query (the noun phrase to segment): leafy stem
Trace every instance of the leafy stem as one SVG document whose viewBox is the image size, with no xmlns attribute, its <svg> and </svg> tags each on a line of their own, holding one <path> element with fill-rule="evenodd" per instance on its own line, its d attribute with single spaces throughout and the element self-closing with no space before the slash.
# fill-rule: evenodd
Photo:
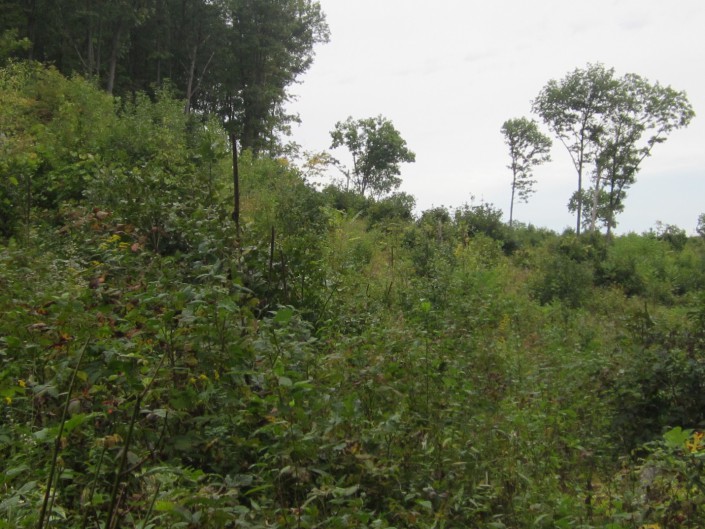
<svg viewBox="0 0 705 529">
<path fill-rule="evenodd" d="M 71 399 L 71 395 L 79 368 L 91 338 L 88 338 L 81 349 L 76 365 L 73 371 L 67 391 L 58 432 L 55 441 L 50 470 L 41 510 L 37 527 L 39 529 L 43 529 L 52 489 L 58 459 L 58 455 L 61 448 L 61 440 Z"/>
</svg>

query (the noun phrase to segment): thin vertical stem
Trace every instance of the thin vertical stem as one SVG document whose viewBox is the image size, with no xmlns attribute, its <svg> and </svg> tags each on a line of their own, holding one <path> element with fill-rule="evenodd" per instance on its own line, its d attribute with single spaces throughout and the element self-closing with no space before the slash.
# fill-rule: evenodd
<svg viewBox="0 0 705 529">
<path fill-rule="evenodd" d="M 239 179 L 238 158 L 237 141 L 234 131 L 230 136 L 232 148 L 233 180 L 234 189 L 233 192 L 233 209 L 232 218 L 236 226 L 236 239 L 239 246 L 241 233 L 240 230 L 240 190 Z"/>
<path fill-rule="evenodd" d="M 39 529 L 43 529 L 48 506 L 49 502 L 57 464 L 59 451 L 61 447 L 61 440 L 71 399 L 71 395 L 80 365 L 90 340 L 89 338 L 84 344 L 81 350 L 75 367 L 72 373 L 62 413 L 61 423 L 56 437 L 50 472 L 47 480 L 47 484 L 42 506 L 37 527 Z"/>
</svg>

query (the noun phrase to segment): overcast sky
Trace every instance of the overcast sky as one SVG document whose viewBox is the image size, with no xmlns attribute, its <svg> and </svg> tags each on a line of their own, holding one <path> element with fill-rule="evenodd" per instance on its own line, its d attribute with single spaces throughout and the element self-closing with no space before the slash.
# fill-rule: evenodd
<svg viewBox="0 0 705 529">
<path fill-rule="evenodd" d="M 587 2 L 564 0 L 435 0 L 320 0 L 331 31 L 331 42 L 317 47 L 315 63 L 293 90 L 299 99 L 289 108 L 300 115 L 303 124 L 294 127 L 292 139 L 309 152 L 330 149 L 330 131 L 338 120 L 382 115 L 391 120 L 416 154 L 416 163 L 402 165 L 402 190 L 415 195 L 419 212 L 435 206 L 457 207 L 472 200 L 490 202 L 508 214 L 511 178 L 507 148 L 499 129 L 506 119 L 531 115 L 531 102 L 550 79 L 560 79 L 573 70 L 599 61 L 619 74 L 633 73 L 686 92 L 697 114 L 688 128 L 673 132 L 665 144 L 655 146 L 652 156 L 644 161 L 635 185 L 629 190 L 624 213 L 618 217 L 618 233 L 647 231 L 660 221 L 694 232 L 699 214 L 705 212 L 705 2 L 701 0 L 594 0 Z M 536 191 L 528 203 L 515 206 L 515 219 L 560 231 L 576 222 L 565 206 L 577 185 L 577 176 L 563 145 L 554 141 L 553 161 L 535 169 Z M 344 160 L 345 151 L 336 150 L 332 154 Z"/>
</svg>

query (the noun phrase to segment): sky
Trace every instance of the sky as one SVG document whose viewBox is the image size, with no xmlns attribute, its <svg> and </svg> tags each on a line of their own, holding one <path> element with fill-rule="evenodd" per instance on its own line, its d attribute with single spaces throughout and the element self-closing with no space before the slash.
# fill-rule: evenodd
<svg viewBox="0 0 705 529">
<path fill-rule="evenodd" d="M 646 232 L 660 223 L 675 225 L 693 234 L 700 214 L 705 212 L 705 4 L 700 0 L 593 0 L 585 3 L 572 0 L 435 0 L 319 0 L 331 31 L 330 43 L 317 45 L 314 63 L 292 91 L 296 98 L 288 108 L 299 115 L 302 123 L 294 127 L 291 139 L 307 151 L 329 151 L 344 162 L 348 153 L 340 149 L 330 151 L 330 132 L 337 121 L 382 115 L 391 120 L 416 156 L 416 163 L 402 165 L 402 191 L 415 195 L 418 212 L 437 206 L 457 207 L 487 202 L 504 211 L 508 221 L 511 186 L 508 149 L 500 130 L 505 120 L 520 117 L 539 118 L 531 114 L 531 102 L 550 79 L 560 80 L 573 70 L 597 62 L 613 68 L 619 76 L 630 72 L 686 92 L 696 114 L 688 128 L 677 130 L 644 161 L 625 202 L 625 210 L 618 218 L 617 233 Z M 535 169 L 536 191 L 527 204 L 515 204 L 515 220 L 559 231 L 575 225 L 575 217 L 567 209 L 568 200 L 577 187 L 577 175 L 565 148 L 556 140 L 551 154 L 552 161 Z"/>
</svg>

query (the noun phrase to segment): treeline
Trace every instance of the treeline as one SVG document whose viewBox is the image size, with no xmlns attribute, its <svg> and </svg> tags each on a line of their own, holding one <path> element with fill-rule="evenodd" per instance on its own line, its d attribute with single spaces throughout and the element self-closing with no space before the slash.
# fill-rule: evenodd
<svg viewBox="0 0 705 529">
<path fill-rule="evenodd" d="M 576 231 L 579 235 L 582 228 L 595 233 L 601 224 L 609 237 L 617 225 L 616 216 L 623 211 L 628 189 L 633 185 L 642 165 L 651 154 L 655 146 L 665 142 L 671 133 L 689 125 L 695 114 L 685 92 L 651 82 L 632 72 L 619 78 L 613 69 L 600 64 L 589 64 L 583 69 L 575 69 L 560 80 L 550 80 L 532 102 L 532 109 L 543 121 L 568 152 L 577 175 L 578 185 L 568 204 L 569 210 L 576 213 Z M 512 173 L 510 219 L 511 225 L 515 200 L 526 201 L 533 192 L 533 168 L 549 160 L 551 139 L 540 132 L 536 121 L 520 118 L 508 120 L 501 126 L 512 162 L 508 166 Z"/>
<path fill-rule="evenodd" d="M 125 95 L 141 92 L 153 94 L 169 85 L 187 108 L 218 115 L 236 135 L 242 146 L 257 151 L 275 148 L 275 135 L 296 117 L 286 113 L 287 89 L 312 64 L 314 44 L 328 40 L 328 27 L 318 2 L 294 0 L 123 0 L 106 2 L 98 0 L 34 0 L 0 2 L 2 44 L 0 52 L 53 65 L 65 75 L 79 74 L 94 81 L 112 95 Z"/>
</svg>

